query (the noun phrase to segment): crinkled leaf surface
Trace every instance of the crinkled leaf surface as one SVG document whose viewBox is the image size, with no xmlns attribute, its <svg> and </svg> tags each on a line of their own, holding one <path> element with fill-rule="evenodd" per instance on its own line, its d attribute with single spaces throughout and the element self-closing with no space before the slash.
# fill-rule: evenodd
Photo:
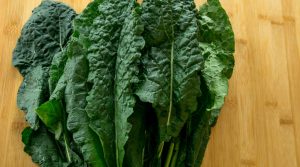
<svg viewBox="0 0 300 167">
<path fill-rule="evenodd" d="M 56 86 L 64 71 L 65 66 L 67 59 L 67 55 L 65 49 L 64 51 L 58 52 L 53 58 L 49 71 L 49 87 L 50 95 L 55 90 Z"/>
<path fill-rule="evenodd" d="M 34 9 L 32 15 L 23 28 L 19 39 L 13 53 L 13 65 L 18 68 L 20 72 L 23 76 L 30 72 L 31 68 L 35 67 L 39 65 L 47 68 L 50 64 L 54 55 L 58 52 L 62 50 L 69 38 L 72 32 L 72 25 L 71 23 L 76 14 L 74 10 L 67 6 L 62 3 L 57 2 L 50 0 L 44 0 L 38 7 Z"/>
<path fill-rule="evenodd" d="M 203 88 L 200 89 L 204 92 L 200 101 L 202 104 L 195 114 L 192 115 L 192 126 L 190 142 L 188 148 L 188 166 L 195 166 L 200 165 L 204 156 L 206 146 L 208 142 L 210 133 L 210 128 L 214 125 L 222 107 L 224 103 L 225 98 L 228 92 L 228 73 L 225 73 L 227 69 L 233 68 L 233 60 L 232 53 L 225 51 L 213 44 L 209 44 L 201 43 L 200 45 L 203 55 L 206 59 L 204 63 L 202 71 L 203 82 Z"/>
<path fill-rule="evenodd" d="M 69 46 L 73 51 L 72 57 L 68 58 L 67 65 L 69 67 L 65 69 L 67 84 L 65 88 L 65 98 L 66 110 L 68 114 L 67 122 L 67 126 L 68 130 L 72 132 L 74 141 L 78 144 L 80 148 L 85 160 L 89 166 L 96 167 L 105 167 L 106 164 L 103 153 L 102 146 L 98 137 L 89 126 L 89 119 L 85 110 L 84 109 L 86 105 L 86 97 L 89 89 L 87 84 L 88 70 L 88 61 L 85 55 L 85 51 L 80 43 L 73 38 Z"/>
<path fill-rule="evenodd" d="M 206 58 L 202 71 L 202 75 L 205 81 L 205 83 L 208 87 L 211 98 L 206 110 L 211 113 L 210 125 L 214 124 L 217 118 L 224 103 L 225 97 L 228 93 L 228 80 L 231 75 L 234 62 L 233 53 L 228 52 L 217 46 L 213 44 L 208 45 L 204 43 L 201 43 L 200 46 L 203 54 Z"/>
<path fill-rule="evenodd" d="M 234 35 L 231 24 L 229 20 L 229 18 L 226 12 L 222 7 L 219 1 L 220 0 L 207 0 L 207 3 L 200 7 L 199 12 L 200 33 L 201 37 L 201 42 L 209 43 L 213 43 L 219 46 L 222 50 L 233 53 L 235 49 Z M 228 78 L 232 72 L 233 64 L 232 66 L 231 64 L 231 73 L 229 70 L 228 73 Z M 230 66 L 227 67 L 230 68 Z"/>
<path fill-rule="evenodd" d="M 145 31 L 143 35 L 146 42 L 145 54 L 142 59 L 143 68 L 144 72 L 143 81 L 139 89 L 136 93 L 142 101 L 152 103 L 156 111 L 159 122 L 160 138 L 161 141 L 166 141 L 173 137 L 177 136 L 191 113 L 197 109 L 197 98 L 201 93 L 199 88 L 200 80 L 198 73 L 200 70 L 200 64 L 203 59 L 200 52 L 198 37 L 199 31 L 197 23 L 197 16 L 195 10 L 195 3 L 191 0 L 184 1 L 176 0 L 144 0 L 142 5 L 143 9 L 142 20 L 145 25 Z"/>
<path fill-rule="evenodd" d="M 234 36 L 228 16 L 218 0 L 208 0 L 208 2 L 201 7 L 199 11 L 199 22 L 201 39 L 200 48 L 205 60 L 201 70 L 202 80 L 201 90 L 203 91 L 203 95 L 199 100 L 200 105 L 198 107 L 197 111 L 192 116 L 189 139 L 188 148 L 187 166 L 198 166 L 201 164 L 209 138 L 211 125 L 213 126 L 217 118 L 224 103 L 224 99 L 228 92 L 228 80 L 231 76 L 234 65 L 234 59 L 233 55 L 234 49 Z"/>
<path fill-rule="evenodd" d="M 85 164 L 80 156 L 81 156 L 80 152 L 78 152 L 78 150 L 77 145 L 74 145 L 74 141 L 69 137 L 69 132 L 67 131 L 66 124 L 66 113 L 65 113 L 63 104 L 61 100 L 52 99 L 48 101 L 47 101 L 37 108 L 36 112 L 41 120 L 43 122 L 50 132 L 54 133 L 56 142 L 59 142 L 61 146 L 60 150 L 64 150 L 62 154 L 63 154 L 69 166 L 83 167 Z"/>
<path fill-rule="evenodd" d="M 227 94 L 228 86 L 228 79 L 231 77 L 234 65 L 234 60 L 233 56 L 234 48 L 234 34 L 228 17 L 225 10 L 222 7 L 219 0 L 208 0 L 208 2 L 200 8 L 199 13 L 200 17 L 199 22 L 200 22 L 201 42 L 200 47 L 202 51 L 205 58 L 204 66 L 202 70 L 202 74 L 210 92 L 212 96 L 212 101 L 208 109 L 212 114 L 210 122 L 211 126 L 214 123 L 219 114 L 220 110 L 224 103 L 224 99 Z"/>
<path fill-rule="evenodd" d="M 38 121 L 36 113 L 34 112 L 38 106 L 48 98 L 48 85 L 47 83 L 49 66 L 51 62 L 53 55 L 60 51 L 68 39 L 72 31 L 72 26 L 71 22 L 76 14 L 71 8 L 61 3 L 48 0 L 44 0 L 38 7 L 34 9 L 32 15 L 23 28 L 19 39 L 13 53 L 13 65 L 19 69 L 20 73 L 24 76 L 24 80 L 19 90 L 17 101 L 19 108 L 26 112 L 26 119 L 31 127 L 36 130 L 38 127 Z"/>
<path fill-rule="evenodd" d="M 72 166 L 76 167 L 89 166 L 94 167 L 151 166 L 156 167 L 164 164 L 174 166 L 200 166 L 210 134 L 210 130 L 218 116 L 228 90 L 228 80 L 231 76 L 233 67 L 234 37 L 227 15 L 218 0 L 210 0 L 200 8 L 199 14 L 195 9 L 194 0 L 144 0 L 141 10 L 134 1 L 104 0 L 94 0 L 87 7 L 74 21 L 74 34 L 69 42 L 68 38 L 72 31 L 70 23 L 76 14 L 72 10 L 60 3 L 45 0 L 34 12 L 31 19 L 26 23 L 14 53 L 14 64 L 25 78 L 19 92 L 18 105 L 28 113 L 26 117 L 36 130 L 25 129 L 23 135 L 26 152 L 32 155 L 33 161 L 43 166 Z M 37 129 L 37 113 L 41 120 L 41 127 Z M 38 106 L 48 98 L 50 92 L 50 99 L 35 111 Z M 56 137 L 46 129 L 45 125 Z"/>
<path fill-rule="evenodd" d="M 72 32 L 72 20 L 76 15 L 75 11 L 62 3 L 48 0 L 44 0 L 38 7 L 34 9 L 32 15 L 23 28 L 15 49 L 13 53 L 13 65 L 17 67 L 22 75 L 24 76 L 24 80 L 19 90 L 17 101 L 19 108 L 26 112 L 26 118 L 30 126 L 35 130 L 34 134 L 40 137 L 32 137 L 32 142 L 38 141 L 42 143 L 31 143 L 31 145 L 25 145 L 25 151 L 31 155 L 34 162 L 38 163 L 42 166 L 59 166 L 57 163 L 61 165 L 61 161 L 54 162 L 47 156 L 57 156 L 59 158 L 64 157 L 64 154 L 57 155 L 53 152 L 60 152 L 60 150 L 65 148 L 53 147 L 50 153 L 36 153 L 35 149 L 41 152 L 47 150 L 48 141 L 55 141 L 53 136 L 46 131 L 45 128 L 39 129 L 38 119 L 36 109 L 49 98 L 48 82 L 47 82 L 49 75 L 48 73 L 50 64 L 53 56 L 62 50 L 69 38 Z M 58 110 L 47 110 L 42 105 L 43 113 L 39 109 L 40 118 L 43 118 L 42 121 L 47 124 L 51 131 L 55 132 L 57 139 L 58 139 L 62 131 L 62 125 L 56 122 L 61 119 L 59 112 L 52 112 Z M 78 159 L 73 165 L 77 165 L 82 160 Z M 70 165 L 70 162 L 62 164 L 65 165 Z M 35 148 L 39 146 L 44 148 Z"/>
<path fill-rule="evenodd" d="M 96 16 L 93 20 L 90 25 L 86 27 L 86 29 L 90 30 L 79 37 L 84 38 L 87 50 L 87 57 L 89 61 L 89 67 L 88 82 L 91 87 L 87 97 L 87 104 L 85 109 L 88 115 L 91 120 L 90 127 L 97 133 L 100 138 L 103 148 L 104 155 L 108 166 L 113 167 L 117 166 L 116 162 L 116 154 L 118 154 L 118 148 L 116 149 L 114 117 L 115 113 L 114 96 L 114 89 L 115 69 L 119 40 L 122 27 L 125 19 L 129 14 L 131 9 L 129 5 L 129 1 L 105 0 L 98 6 Z M 118 157 L 122 160 L 122 154 Z M 119 167 L 122 163 L 118 165 Z M 124 148 L 122 148 L 123 152 Z"/>
<path fill-rule="evenodd" d="M 42 127 L 35 131 L 28 127 L 23 130 L 22 135 L 22 140 L 25 145 L 24 151 L 29 154 L 32 158 L 32 161 L 38 164 L 42 167 L 62 167 L 66 165 L 66 163 L 64 163 L 59 151 L 58 150 L 57 145 L 53 137 L 47 132 L 46 128 Z"/>
<path fill-rule="evenodd" d="M 70 162 L 64 154 L 65 149 L 64 142 L 62 142 L 55 140 L 53 135 L 47 131 L 47 130 L 44 125 L 40 125 L 42 126 L 36 131 L 35 131 L 29 127 L 25 128 L 22 133 L 22 140 L 25 146 L 24 151 L 30 155 L 32 157 L 32 161 L 38 164 L 39 166 L 44 167 L 86 167 L 86 165 L 81 159 L 74 151 L 70 150 L 69 151 L 71 156 L 71 160 Z"/>
<path fill-rule="evenodd" d="M 129 3 L 125 1 L 121 3 L 117 1 L 107 0 L 102 2 L 98 1 L 93 2 L 86 8 L 84 12 L 75 19 L 74 24 L 74 33 L 73 37 L 77 42 L 71 41 L 66 50 L 69 59 L 65 67 L 65 71 L 61 76 L 53 93 L 51 98 L 58 98 L 62 96 L 62 93 L 65 88 L 66 105 L 68 102 L 67 98 L 71 98 L 77 89 L 70 91 L 68 86 L 73 78 L 69 78 L 70 69 L 82 66 L 70 63 L 72 58 L 80 53 L 83 56 L 87 56 L 89 63 L 88 71 L 81 72 L 83 76 L 88 74 L 88 84 L 91 88 L 87 97 L 87 104 L 85 109 L 91 120 L 90 127 L 99 135 L 105 159 L 108 166 L 115 166 L 116 162 L 115 139 L 114 119 L 113 121 L 115 111 L 114 96 L 113 92 L 115 87 L 114 82 L 117 51 L 121 31 L 125 17 L 129 15 L 133 6 L 129 6 Z M 130 38 L 130 32 L 124 32 L 124 37 L 125 41 L 120 44 L 128 46 L 132 43 L 127 39 L 134 39 L 135 45 L 132 50 L 122 50 L 121 53 L 124 58 L 128 54 L 133 56 L 132 61 L 136 61 L 140 60 L 135 56 L 139 56 L 138 50 L 145 44 L 138 39 Z M 68 127 L 74 134 L 74 140 L 77 141 L 74 131 L 82 124 L 74 125 L 78 123 L 74 119 L 76 112 L 70 109 L 68 117 Z M 124 148 L 127 138 L 118 138 L 122 141 L 126 141 L 119 145 L 121 152 L 119 165 L 122 166 L 123 157 L 125 152 Z M 129 64 L 123 65 L 121 62 L 121 66 L 127 67 L 130 75 L 136 68 L 131 69 Z M 122 128 L 117 133 L 128 135 L 130 128 L 126 131 Z M 142 29 L 137 25 L 136 34 L 142 33 Z M 129 29 L 137 24 L 130 22 Z M 89 122 L 89 118 L 81 120 L 84 122 Z M 124 125 L 127 126 L 127 119 L 123 118 L 125 122 Z M 58 66 L 59 62 L 55 64 L 54 69 Z M 120 110 L 119 115 L 123 115 L 122 110 Z M 79 145 L 89 144 L 84 142 Z M 85 98 L 82 93 L 80 97 Z M 127 85 L 129 90 L 131 85 Z M 83 134 L 83 129 L 79 131 Z M 123 76 L 119 77 L 121 81 Z M 126 79 L 131 77 L 128 75 Z M 72 95 L 68 95 L 72 92 Z M 129 96 L 129 94 L 124 95 Z M 86 106 L 82 104 L 81 106 Z"/>
<path fill-rule="evenodd" d="M 137 6 L 126 19 L 120 36 L 120 42 L 118 47 L 116 65 L 114 92 L 115 121 L 116 141 L 117 155 L 118 161 L 117 159 L 118 166 L 122 166 L 124 156 L 125 154 L 124 166 L 130 166 L 134 167 L 143 166 L 143 145 L 145 130 L 143 123 L 143 118 L 144 110 L 140 110 L 143 108 L 138 108 L 134 111 L 136 104 L 136 96 L 133 94 L 138 82 L 139 66 L 141 55 L 141 51 L 146 43 L 141 35 L 144 29 L 140 19 L 139 10 L 140 10 Z M 131 123 L 129 122 L 129 118 L 132 114 Z M 125 145 L 127 142 L 127 149 L 125 153 Z"/>
<path fill-rule="evenodd" d="M 72 132 L 72 135 L 75 142 L 79 147 L 86 163 L 90 166 L 97 167 L 103 167 L 107 165 L 103 153 L 102 145 L 96 133 L 89 127 L 90 121 L 85 109 L 87 102 L 85 101 L 89 88 L 87 81 L 89 70 L 89 66 L 87 58 L 87 37 L 95 18 L 99 15 L 98 8 L 103 1 L 97 0 L 90 3 L 87 7 L 74 21 L 74 32 L 72 38 L 62 54 L 57 56 L 57 62 L 53 61 L 51 68 L 52 68 L 54 73 L 49 73 L 53 75 L 53 85 L 56 86 L 51 95 L 51 99 L 61 100 L 65 101 L 65 109 L 68 114 L 67 125 L 68 130 Z M 63 73 L 59 72 L 64 69 Z M 64 60 L 67 63 L 64 65 Z M 67 60 L 63 59 L 67 58 Z"/>
<path fill-rule="evenodd" d="M 48 75 L 45 68 L 41 67 L 42 66 L 38 66 L 36 67 L 31 69 L 31 70 L 26 76 L 19 89 L 17 97 L 17 103 L 18 107 L 26 113 L 25 117 L 27 121 L 32 128 L 36 130 L 39 126 L 39 122 L 38 117 L 35 111 L 39 106 L 41 104 L 48 98 L 48 87 L 46 79 Z"/>
</svg>

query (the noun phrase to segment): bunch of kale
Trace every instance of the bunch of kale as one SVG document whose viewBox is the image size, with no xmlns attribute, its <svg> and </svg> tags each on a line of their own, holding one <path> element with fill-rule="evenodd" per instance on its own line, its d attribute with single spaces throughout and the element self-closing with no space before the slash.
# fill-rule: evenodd
<svg viewBox="0 0 300 167">
<path fill-rule="evenodd" d="M 210 130 L 216 121 L 228 90 L 228 80 L 231 76 L 234 64 L 234 35 L 227 15 L 218 0 L 210 0 L 197 10 L 193 0 L 144 0 L 141 5 L 133 0 L 93 0 L 79 16 L 69 7 L 59 2 L 44 0 L 33 12 L 31 17 L 25 25 L 13 54 L 13 65 L 18 68 L 24 79 L 18 93 L 18 107 L 26 113 L 26 119 L 30 126 L 23 131 L 22 138 L 25 145 L 25 152 L 32 156 L 32 160 L 43 167 L 81 167 L 85 166 L 96 167 L 171 167 L 200 166 L 210 134 Z"/>
</svg>

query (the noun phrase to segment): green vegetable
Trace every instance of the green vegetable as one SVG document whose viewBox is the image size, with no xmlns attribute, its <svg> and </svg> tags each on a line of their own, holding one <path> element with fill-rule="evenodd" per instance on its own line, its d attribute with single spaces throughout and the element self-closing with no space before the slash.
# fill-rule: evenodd
<svg viewBox="0 0 300 167">
<path fill-rule="evenodd" d="M 46 126 L 53 132 L 54 132 L 56 140 L 57 138 L 58 140 L 63 130 L 63 126 L 62 121 L 63 117 L 63 113 L 62 108 L 63 110 L 62 103 L 59 101 L 55 100 L 51 100 L 47 102 L 46 102 L 36 109 L 36 113 L 37 113 L 39 117 Z"/>
<path fill-rule="evenodd" d="M 131 13 L 126 19 L 124 23 L 122 31 L 120 36 L 120 40 L 117 53 L 117 58 L 115 68 L 114 86 L 114 90 L 115 123 L 117 158 L 117 165 L 122 166 L 125 153 L 125 145 L 129 138 L 129 133 L 131 133 L 132 137 L 127 144 L 126 156 L 128 156 L 126 163 L 129 166 L 143 166 L 143 160 L 141 155 L 143 154 L 143 145 L 140 146 L 138 142 L 143 143 L 143 125 L 142 120 L 143 110 L 138 110 L 141 108 L 137 108 L 135 112 L 134 110 L 137 102 L 136 98 L 134 94 L 135 89 L 134 88 L 137 84 L 139 82 L 138 78 L 139 70 L 139 61 L 141 57 L 141 51 L 145 44 L 143 37 L 141 36 L 143 32 L 144 28 L 139 16 L 139 8 L 135 8 Z M 136 118 L 131 121 L 135 122 L 129 123 L 128 120 L 131 115 Z"/>
<path fill-rule="evenodd" d="M 69 165 L 80 166 L 82 165 L 82 161 L 80 157 L 74 152 L 78 150 L 77 149 L 72 150 L 71 146 L 73 141 L 70 138 L 68 132 L 66 128 L 66 117 L 65 113 L 63 109 L 63 105 L 61 101 L 57 100 L 53 99 L 55 100 L 50 100 L 47 102 L 41 105 L 36 111 L 38 115 L 41 120 L 51 132 L 55 134 L 55 139 L 59 141 L 61 144 L 63 148 L 64 146 L 65 154 L 62 156 L 65 156 L 67 160 Z"/>
<path fill-rule="evenodd" d="M 49 89 L 51 95 L 54 91 L 56 87 L 59 80 L 63 74 L 67 59 L 67 54 L 65 50 L 64 50 L 60 52 L 58 52 L 53 58 L 51 66 L 50 64 L 49 75 L 49 81 L 48 79 L 49 85 Z"/>
<path fill-rule="evenodd" d="M 17 103 L 18 107 L 26 113 L 25 117 L 30 126 L 34 129 L 37 130 L 39 126 L 39 122 L 38 117 L 35 111 L 43 102 L 47 100 L 48 96 L 47 83 L 46 77 L 47 79 L 47 74 L 46 69 L 40 66 L 31 69 L 31 71 L 26 74 L 25 78 L 20 87 L 18 92 L 17 99 Z"/>
<path fill-rule="evenodd" d="M 45 0 L 33 11 L 33 15 L 25 25 L 13 54 L 13 63 L 25 78 L 18 92 L 18 107 L 26 112 L 26 118 L 30 126 L 23 131 L 22 140 L 25 145 L 24 151 L 31 155 L 33 161 L 43 167 L 162 167 L 197 167 L 201 165 L 209 138 L 211 128 L 216 122 L 228 91 L 228 81 L 232 74 L 234 63 L 234 35 L 227 15 L 218 0 L 209 0 L 197 10 L 193 0 L 146 0 L 140 5 L 134 0 L 127 1 L 111 0 L 93 0 L 83 12 L 75 17 L 75 12 L 64 4 L 49 0 Z"/>
<path fill-rule="evenodd" d="M 56 141 L 52 138 L 51 137 L 51 133 L 50 135 L 44 127 L 39 128 L 36 132 L 28 127 L 23 130 L 22 135 L 22 140 L 25 145 L 24 151 L 29 154 L 32 158 L 32 161 L 39 164 L 41 167 L 60 166 L 64 166 L 64 163 L 62 158 L 60 155 L 59 149 L 57 149 Z"/>
<path fill-rule="evenodd" d="M 188 166 L 198 166 L 201 164 L 209 138 L 210 132 L 210 127 L 214 125 L 224 103 L 224 99 L 228 92 L 228 80 L 232 74 L 234 63 L 234 59 L 233 55 L 234 49 L 234 34 L 227 15 L 225 11 L 218 0 L 208 0 L 208 2 L 201 7 L 199 13 L 199 19 L 201 40 L 200 47 L 205 60 L 201 70 L 202 80 L 201 90 L 203 91 L 203 96 L 198 100 L 203 103 L 198 108 L 196 113 L 192 115 L 192 119 L 190 123 L 191 128 L 190 129 L 188 150 Z"/>
<path fill-rule="evenodd" d="M 90 126 L 99 136 L 102 146 L 107 166 L 113 167 L 122 165 L 125 143 L 119 147 L 116 143 L 118 137 L 115 131 L 114 116 L 115 118 L 115 104 L 114 102 L 115 96 L 114 92 L 115 86 L 114 86 L 115 70 L 117 55 L 118 45 L 123 24 L 125 19 L 129 15 L 131 8 L 129 1 L 105 0 L 98 6 L 98 14 L 95 18 L 92 25 L 90 27 L 86 27 L 90 29 L 85 39 L 89 45 L 85 46 L 88 48 L 87 58 L 89 62 L 88 82 L 91 88 L 86 98 L 87 102 L 85 109 L 90 119 Z"/>
<path fill-rule="evenodd" d="M 61 3 L 45 0 L 38 7 L 34 9 L 31 17 L 22 30 L 21 36 L 13 53 L 13 63 L 19 70 L 24 77 L 24 80 L 19 90 L 17 101 L 19 108 L 25 111 L 27 120 L 32 129 L 28 128 L 24 130 L 24 135 L 31 133 L 39 137 L 28 137 L 25 143 L 25 151 L 33 157 L 33 161 L 36 162 L 42 166 L 59 166 L 57 165 L 50 165 L 56 161 L 51 162 L 51 158 L 57 156 L 55 159 L 60 159 L 57 163 L 67 165 L 79 166 L 83 163 L 79 156 L 73 151 L 69 147 L 60 137 L 61 134 L 64 130 L 64 123 L 62 120 L 63 115 L 60 110 L 56 110 L 60 108 L 53 101 L 40 105 L 49 99 L 48 78 L 49 67 L 53 56 L 60 53 L 65 46 L 72 32 L 72 21 L 76 15 L 73 9 Z M 46 126 L 55 134 L 55 139 L 53 134 L 46 132 L 43 124 L 39 125 L 39 121 L 38 116 Z M 42 153 L 47 151 L 47 144 L 51 151 L 48 153 Z M 63 138 L 67 138 L 65 133 Z M 43 130 L 39 129 L 40 125 Z M 61 153 L 56 155 L 56 152 Z M 51 142 L 54 143 L 52 147 Z"/>
<path fill-rule="evenodd" d="M 208 0 L 208 3 L 204 5 L 200 8 L 199 14 L 200 18 L 199 21 L 200 25 L 201 39 L 200 47 L 205 58 L 205 62 L 202 71 L 205 82 L 212 96 L 212 102 L 207 110 L 213 114 L 210 121 L 211 126 L 215 121 L 219 114 L 220 110 L 224 103 L 224 99 L 227 94 L 228 86 L 228 80 L 232 74 L 234 63 L 234 59 L 233 55 L 234 51 L 234 34 L 228 17 L 225 11 L 218 0 Z"/>
<path fill-rule="evenodd" d="M 144 0 L 143 5 L 143 11 L 142 18 L 143 22 L 148 24 L 145 28 L 144 36 L 146 43 L 145 55 L 142 60 L 144 71 L 142 83 L 137 93 L 142 101 L 152 103 L 158 118 L 159 126 L 160 142 L 169 141 L 171 137 L 177 137 L 190 114 L 196 110 L 197 106 L 197 98 L 201 93 L 199 88 L 200 82 L 200 77 L 198 76 L 203 58 L 200 52 L 198 37 L 199 33 L 196 14 L 194 11 L 195 6 L 193 1 L 182 1 L 178 0 L 172 1 L 162 1 Z"/>
<path fill-rule="evenodd" d="M 25 128 L 22 133 L 22 140 L 25 145 L 24 151 L 29 154 L 32 158 L 33 162 L 37 163 L 38 164 L 42 167 L 56 166 L 67 167 L 85 167 L 86 165 L 81 159 L 79 155 L 73 151 L 71 150 L 69 151 L 70 157 L 66 157 L 63 152 L 64 151 L 63 146 L 64 148 L 64 144 L 61 144 L 61 141 L 57 141 L 52 135 L 52 134 L 48 132 L 46 128 L 42 125 L 37 131 L 32 130 L 30 127 Z"/>
<path fill-rule="evenodd" d="M 89 120 L 87 114 L 84 109 L 86 105 L 85 97 L 87 96 L 88 90 L 87 80 L 88 62 L 85 56 L 84 50 L 82 50 L 82 46 L 74 38 L 74 42 L 70 45 L 74 51 L 72 56 L 67 63 L 70 63 L 71 68 L 67 72 L 69 81 L 66 86 L 65 92 L 65 96 L 66 110 L 68 114 L 67 123 L 67 127 L 73 134 L 73 138 L 75 142 L 79 145 L 82 153 L 86 162 L 91 166 L 98 167 L 103 167 L 107 165 L 104 158 L 103 151 L 102 147 L 97 135 L 95 134 L 89 126 Z"/>
<path fill-rule="evenodd" d="M 38 7 L 34 9 L 32 15 L 23 28 L 19 39 L 13 53 L 13 64 L 20 72 L 24 77 L 24 81 L 21 85 L 18 95 L 18 107 L 26 112 L 26 118 L 31 127 L 36 130 L 38 127 L 38 120 L 35 111 L 41 103 L 48 99 L 48 83 L 47 85 L 49 67 L 52 59 L 55 54 L 61 51 L 67 42 L 72 32 L 72 27 L 71 23 L 76 14 L 75 11 L 64 4 L 48 0 L 44 0 Z"/>
<path fill-rule="evenodd" d="M 72 21 L 76 15 L 75 11 L 69 7 L 64 4 L 57 2 L 49 0 L 43 0 L 39 6 L 33 10 L 32 15 L 26 23 L 23 28 L 19 39 L 13 53 L 13 65 L 19 69 L 20 73 L 24 76 L 33 68 L 39 65 L 43 67 L 48 67 L 51 63 L 53 57 L 56 53 L 61 51 L 67 42 L 72 32 Z"/>
</svg>

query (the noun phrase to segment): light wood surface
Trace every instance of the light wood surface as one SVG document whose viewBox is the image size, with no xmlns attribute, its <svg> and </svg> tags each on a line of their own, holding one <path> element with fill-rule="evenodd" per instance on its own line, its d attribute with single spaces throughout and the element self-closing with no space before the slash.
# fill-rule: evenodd
<svg viewBox="0 0 300 167">
<path fill-rule="evenodd" d="M 222 4 L 230 16 L 236 38 L 236 51 L 235 55 L 236 63 L 232 79 L 230 81 L 229 95 L 216 126 L 213 128 L 211 137 L 202 167 L 295 167 L 300 166 L 300 39 L 300 0 L 221 0 Z M 28 167 L 35 166 L 31 161 L 30 157 L 24 153 L 20 135 L 22 130 L 26 126 L 23 115 L 16 107 L 16 94 L 22 79 L 17 70 L 11 66 L 12 52 L 22 27 L 31 14 L 31 10 L 39 4 L 40 0 L 0 0 L 0 167 Z M 89 0 L 63 0 L 74 8 L 79 12 L 84 8 Z M 201 4 L 205 0 L 197 0 L 197 5 Z"/>
</svg>

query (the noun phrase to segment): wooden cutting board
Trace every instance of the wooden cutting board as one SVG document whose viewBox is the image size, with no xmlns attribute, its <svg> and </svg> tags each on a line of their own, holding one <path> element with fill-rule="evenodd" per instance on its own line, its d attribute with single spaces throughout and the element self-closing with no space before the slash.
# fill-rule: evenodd
<svg viewBox="0 0 300 167">
<path fill-rule="evenodd" d="M 300 0 L 221 0 L 223 5 L 230 17 L 236 37 L 236 51 L 235 55 L 236 63 L 232 79 L 230 81 L 229 95 L 217 124 L 213 129 L 210 141 L 204 158 L 203 167 L 295 167 L 300 166 Z M 26 125 L 23 114 L 16 108 L 16 94 L 22 79 L 17 70 L 11 66 L 12 52 L 23 25 L 31 14 L 31 10 L 40 3 L 40 0 L 0 0 L 0 167 L 28 167 L 35 166 L 31 161 L 30 157 L 24 153 L 20 135 L 22 130 Z M 89 0 L 63 0 L 80 12 L 85 7 Z M 198 0 L 197 5 L 201 4 L 205 0 Z"/>
</svg>

